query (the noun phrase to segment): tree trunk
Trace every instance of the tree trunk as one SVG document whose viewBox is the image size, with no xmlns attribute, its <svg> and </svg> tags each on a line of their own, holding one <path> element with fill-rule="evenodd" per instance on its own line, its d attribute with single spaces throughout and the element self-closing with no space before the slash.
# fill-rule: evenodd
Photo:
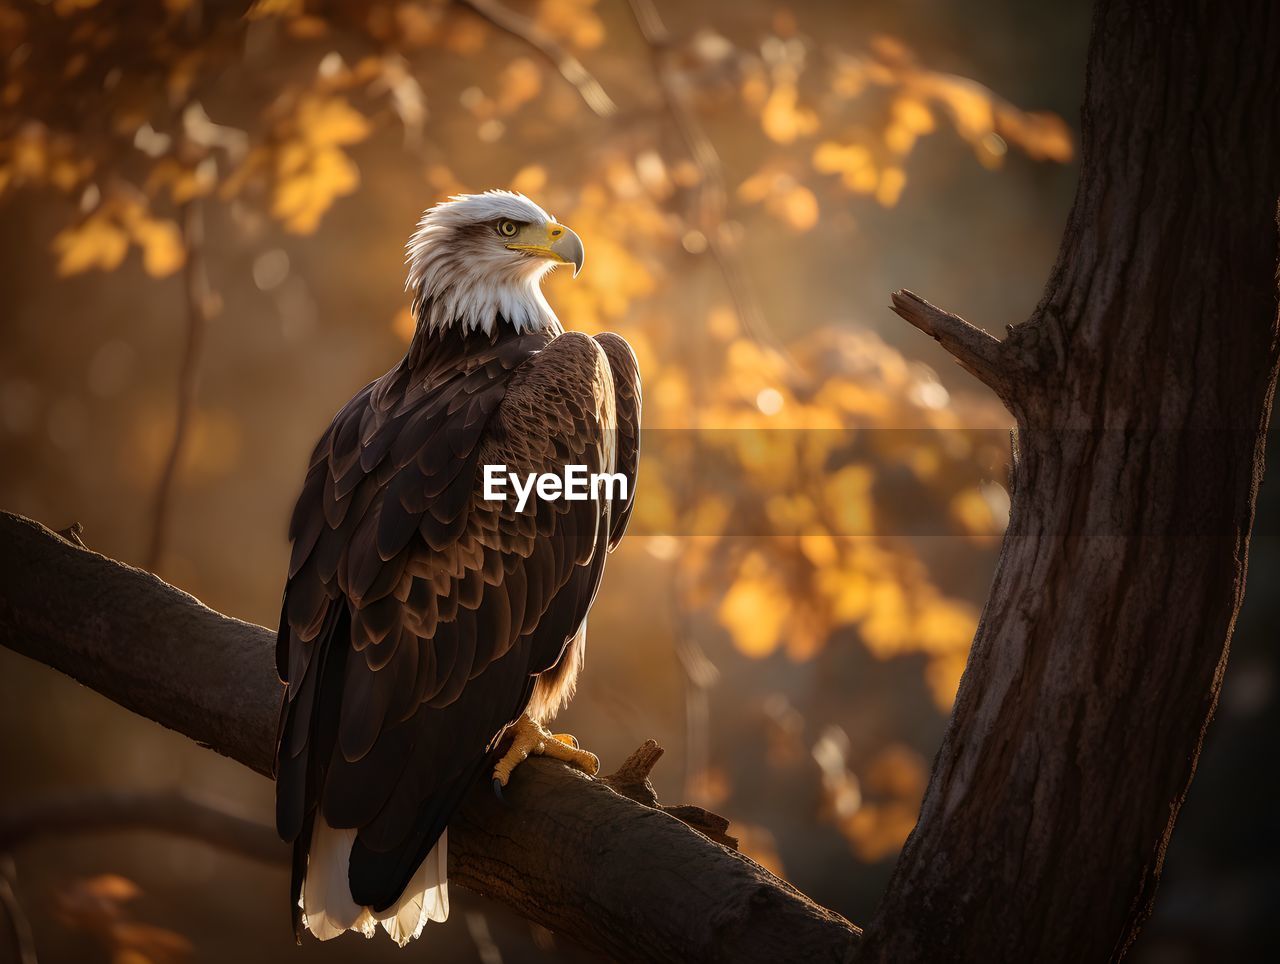
<svg viewBox="0 0 1280 964">
<path fill-rule="evenodd" d="M 920 817 L 860 952 L 864 960 L 1099 961 L 1121 957 L 1150 911 L 1164 852 L 1216 703 L 1233 623 L 1243 597 L 1248 545 L 1277 364 L 1276 218 L 1280 181 L 1280 6 L 1269 0 L 1146 3 L 1111 0 L 1096 8 L 1083 115 L 1083 171 L 1057 264 L 1033 318 L 998 342 L 905 292 L 895 299 L 899 313 L 934 336 L 1003 398 L 1017 419 L 1012 513 L 1002 555 Z"/>
</svg>

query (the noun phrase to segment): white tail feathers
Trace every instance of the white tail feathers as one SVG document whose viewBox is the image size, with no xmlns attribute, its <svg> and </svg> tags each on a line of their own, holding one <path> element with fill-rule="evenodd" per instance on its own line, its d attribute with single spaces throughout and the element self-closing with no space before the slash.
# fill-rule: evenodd
<svg viewBox="0 0 1280 964">
<path fill-rule="evenodd" d="M 355 829 L 332 829 L 318 816 L 315 825 L 300 902 L 305 927 L 320 940 L 328 940 L 350 930 L 358 931 L 368 938 L 374 937 L 378 924 L 401 946 L 418 937 L 428 921 L 444 922 L 449 912 L 447 877 L 447 831 L 443 834 L 416 872 L 398 901 L 380 913 L 356 904 L 351 897 L 348 876 L 350 853 L 356 834 Z"/>
</svg>

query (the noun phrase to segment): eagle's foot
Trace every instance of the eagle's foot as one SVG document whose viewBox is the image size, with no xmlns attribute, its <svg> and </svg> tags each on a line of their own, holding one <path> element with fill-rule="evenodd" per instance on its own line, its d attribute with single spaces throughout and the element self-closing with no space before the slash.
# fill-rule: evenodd
<svg viewBox="0 0 1280 964">
<path fill-rule="evenodd" d="M 515 767 L 532 755 L 541 755 L 565 762 L 593 776 L 599 771 L 599 760 L 595 755 L 579 748 L 577 739 L 568 734 L 553 734 L 527 715 L 523 715 L 511 726 L 512 741 L 509 748 L 496 765 L 493 772 L 495 792 L 506 786 Z"/>
</svg>

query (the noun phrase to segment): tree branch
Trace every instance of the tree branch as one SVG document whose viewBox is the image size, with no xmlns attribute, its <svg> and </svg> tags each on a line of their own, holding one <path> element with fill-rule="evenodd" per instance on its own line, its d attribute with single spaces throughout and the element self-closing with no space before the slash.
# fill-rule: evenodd
<svg viewBox="0 0 1280 964">
<path fill-rule="evenodd" d="M 498 28 L 531 46 L 551 62 L 565 79 L 575 87 L 588 107 L 600 117 L 610 117 L 617 111 L 617 107 L 596 78 L 568 49 L 533 20 L 507 7 L 496 0 L 457 0 L 463 5 Z"/>
<path fill-rule="evenodd" d="M 1002 355 L 1002 342 L 959 316 L 934 305 L 908 290 L 901 289 L 892 293 L 892 310 L 903 319 L 934 339 L 967 370 L 1003 398 L 1009 387 L 1007 362 Z"/>
<path fill-rule="evenodd" d="M 611 788 L 638 793 L 658 751 L 646 744 L 616 776 L 600 781 L 551 761 L 536 758 L 519 767 L 502 804 L 485 786 L 474 791 L 450 825 L 449 877 L 461 886 L 505 902 L 527 918 L 620 961 L 849 961 L 861 932 L 842 917 L 818 905 L 747 858 L 715 843 L 663 810 L 636 802 Z M 154 576 L 81 548 L 31 520 L 0 512 L 0 644 L 68 674 L 115 701 L 269 776 L 271 769 L 281 686 L 274 672 L 272 631 L 219 614 Z"/>
<path fill-rule="evenodd" d="M 163 832 L 198 841 L 261 862 L 289 865 L 290 851 L 269 826 L 222 810 L 215 806 L 176 791 L 141 791 L 105 789 L 44 794 L 0 807 L 0 851 L 9 850 L 43 837 L 73 834 L 143 830 Z"/>
<path fill-rule="evenodd" d="M 146 559 L 149 569 L 159 569 L 165 551 L 173 491 L 186 444 L 189 425 L 194 410 L 204 338 L 209 318 L 209 288 L 204 262 L 204 237 L 203 214 L 200 200 L 192 200 L 183 205 L 182 226 L 186 258 L 183 269 L 183 284 L 186 312 L 186 326 L 182 359 L 178 379 L 174 429 L 164 465 L 157 483 L 152 512 L 151 529 Z"/>
<path fill-rule="evenodd" d="M 723 846 L 737 850 L 738 839 L 728 834 L 729 820 L 698 806 L 686 805 L 664 807 L 659 802 L 648 776 L 665 751 L 654 740 L 648 740 L 628 757 L 618 771 L 600 779 L 616 792 L 646 806 L 663 810 Z"/>
</svg>

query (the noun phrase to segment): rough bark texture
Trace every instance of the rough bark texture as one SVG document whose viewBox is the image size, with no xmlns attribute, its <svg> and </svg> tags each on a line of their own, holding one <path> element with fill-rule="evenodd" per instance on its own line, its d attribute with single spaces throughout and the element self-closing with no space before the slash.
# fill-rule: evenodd
<svg viewBox="0 0 1280 964">
<path fill-rule="evenodd" d="M 696 808 L 659 808 L 645 779 L 661 750 L 647 743 L 614 776 L 599 781 L 554 762 L 535 758 L 520 766 L 501 804 L 487 787 L 478 787 L 450 827 L 449 877 L 455 883 L 505 902 L 530 919 L 619 961 L 768 962 L 789 959 L 850 961 L 860 932 L 844 918 L 824 909 L 747 858 L 707 838 L 726 840 L 724 821 Z M 24 518 L 0 512 L 0 644 L 55 668 L 135 712 L 161 723 L 266 775 L 270 775 L 281 689 L 274 670 L 274 632 L 215 612 L 149 573 L 115 562 Z M 0 813 L 0 830 L 16 838 L 33 833 L 30 815 Z M 160 802 L 162 828 L 171 829 L 173 801 Z M 236 849 L 261 849 L 260 838 Z M 282 891 L 281 927 L 288 919 Z M 103 813 L 104 826 L 121 822 Z"/>
<path fill-rule="evenodd" d="M 1017 418 L 1012 516 L 995 579 L 922 810 L 859 956 L 867 961 L 1103 961 L 1121 956 L 1150 910 L 1164 852 L 1216 702 L 1232 627 L 1242 599 L 1249 537 L 1275 380 L 1277 355 L 1276 216 L 1280 184 L 1280 6 L 1268 0 L 1226 3 L 1111 1 L 1097 7 L 1088 72 L 1081 181 L 1056 268 L 1034 317 L 998 343 L 904 292 L 894 308 L 937 339 L 1002 396 Z"/>
</svg>

